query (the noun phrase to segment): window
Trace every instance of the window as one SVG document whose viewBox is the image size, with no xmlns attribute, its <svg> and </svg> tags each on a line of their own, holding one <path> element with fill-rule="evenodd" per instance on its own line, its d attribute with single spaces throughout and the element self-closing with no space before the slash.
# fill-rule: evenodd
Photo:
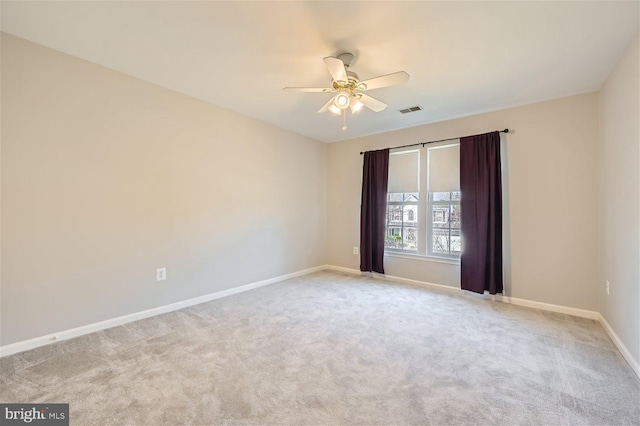
<svg viewBox="0 0 640 426">
<path fill-rule="evenodd" d="M 460 192 L 429 192 L 429 210 L 432 211 L 432 221 L 428 224 L 429 236 L 429 253 L 436 256 L 459 257 L 461 252 L 460 215 Z"/>
<path fill-rule="evenodd" d="M 459 168 L 459 144 L 448 144 L 427 148 L 428 166 L 428 185 L 427 208 L 429 220 L 427 222 L 427 241 L 426 254 L 433 256 L 458 258 L 461 253 L 462 244 L 460 229 L 460 211 Z"/>
<path fill-rule="evenodd" d="M 389 182 L 388 186 L 385 242 L 385 249 L 395 251 L 405 251 L 417 254 L 419 241 L 419 226 L 418 219 L 420 195 L 419 190 L 419 149 L 391 153 L 389 160 Z"/>
<path fill-rule="evenodd" d="M 387 204 L 386 232 L 385 237 L 385 248 L 389 249 L 398 250 L 417 251 L 418 247 L 418 224 L 416 220 L 418 205 L 418 193 L 388 193 Z"/>
<path fill-rule="evenodd" d="M 385 241 L 385 248 L 389 253 L 398 252 L 426 256 L 456 259 L 460 257 L 462 246 L 460 227 L 459 153 L 459 143 L 450 143 L 431 145 L 418 149 L 391 153 L 389 161 L 389 186 L 387 198 L 387 207 Z"/>
</svg>

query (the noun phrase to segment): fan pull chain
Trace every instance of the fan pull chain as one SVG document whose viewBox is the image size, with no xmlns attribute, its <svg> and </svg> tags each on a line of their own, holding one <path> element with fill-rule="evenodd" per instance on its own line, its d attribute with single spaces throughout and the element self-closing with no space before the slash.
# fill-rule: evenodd
<svg viewBox="0 0 640 426">
<path fill-rule="evenodd" d="M 343 125 L 342 129 L 343 131 L 347 130 L 346 121 L 346 109 L 344 109 L 343 112 Z"/>
</svg>

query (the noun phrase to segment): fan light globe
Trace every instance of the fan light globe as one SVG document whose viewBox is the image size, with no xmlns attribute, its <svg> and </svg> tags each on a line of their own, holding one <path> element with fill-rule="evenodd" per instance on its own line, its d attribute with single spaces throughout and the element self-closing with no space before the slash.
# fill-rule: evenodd
<svg viewBox="0 0 640 426">
<path fill-rule="evenodd" d="M 360 101 L 358 96 L 356 95 L 354 95 L 351 100 L 350 102 L 352 110 L 354 113 L 359 111 L 363 108 L 364 104 Z"/>
<path fill-rule="evenodd" d="M 334 101 L 334 105 L 340 109 L 346 109 L 349 105 L 350 102 L 349 95 L 345 93 L 340 93 L 335 97 Z"/>
<path fill-rule="evenodd" d="M 337 115 L 341 114 L 342 110 L 335 105 L 333 104 L 328 107 L 329 111 Z"/>
</svg>

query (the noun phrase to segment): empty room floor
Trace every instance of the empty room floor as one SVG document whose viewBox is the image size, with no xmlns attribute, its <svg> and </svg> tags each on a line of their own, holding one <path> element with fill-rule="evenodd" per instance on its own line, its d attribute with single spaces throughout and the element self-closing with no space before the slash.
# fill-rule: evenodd
<svg viewBox="0 0 640 426">
<path fill-rule="evenodd" d="M 0 402 L 69 402 L 71 423 L 84 425 L 147 424 L 528 424 L 621 425 L 640 424 L 640 383 L 598 322 L 450 293 L 434 291 L 329 271 L 322 271 L 226 298 L 50 345 L 1 359 Z"/>
</svg>

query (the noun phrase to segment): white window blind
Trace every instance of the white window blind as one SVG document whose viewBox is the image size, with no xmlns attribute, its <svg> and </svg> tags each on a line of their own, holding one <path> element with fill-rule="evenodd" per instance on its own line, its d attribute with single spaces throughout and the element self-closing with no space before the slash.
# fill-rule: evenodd
<svg viewBox="0 0 640 426">
<path fill-rule="evenodd" d="M 429 187 L 428 192 L 454 192 L 460 190 L 459 175 L 460 175 L 459 160 L 459 144 L 429 148 Z"/>
<path fill-rule="evenodd" d="M 389 161 L 388 193 L 409 193 L 418 192 L 419 184 L 419 150 L 410 150 L 412 151 L 395 152 L 390 154 Z"/>
</svg>

